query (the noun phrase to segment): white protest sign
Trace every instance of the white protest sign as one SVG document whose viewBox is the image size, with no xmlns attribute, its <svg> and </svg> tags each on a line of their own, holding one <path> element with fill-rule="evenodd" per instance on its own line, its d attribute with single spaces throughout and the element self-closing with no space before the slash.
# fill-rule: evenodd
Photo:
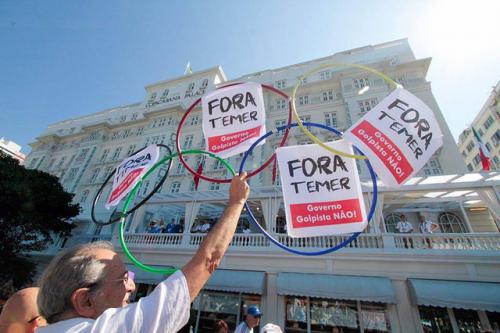
<svg viewBox="0 0 500 333">
<path fill-rule="evenodd" d="M 402 88 L 395 90 L 344 133 L 344 138 L 350 141 L 356 146 L 361 149 L 368 158 L 377 174 L 386 185 L 399 186 L 421 169 L 443 143 L 442 134 L 437 121 L 431 109 L 415 96 Z"/>
<path fill-rule="evenodd" d="M 246 83 L 216 90 L 202 97 L 202 109 L 203 117 L 202 121 L 207 151 L 215 153 L 219 156 L 225 158 L 244 152 L 261 136 L 266 133 L 265 124 L 265 112 L 263 95 L 261 85 L 256 83 Z M 265 140 L 258 144 L 264 144 Z"/>
<path fill-rule="evenodd" d="M 334 235 L 362 231 L 366 226 L 367 220 L 364 202 L 357 167 L 354 159 L 332 154 L 316 144 L 276 148 L 276 152 L 280 172 L 287 224 L 287 234 L 292 237 L 300 237 Z M 329 147 L 338 150 L 352 153 L 352 145 L 344 140 L 327 143 Z"/>
<path fill-rule="evenodd" d="M 155 145 L 151 145 L 146 148 L 127 158 L 120 163 L 117 168 L 114 176 L 112 188 L 109 196 L 104 206 L 108 209 L 113 206 L 116 206 L 123 197 L 128 194 L 133 187 L 138 183 L 141 178 L 156 162 L 159 156 L 159 147 Z"/>
</svg>

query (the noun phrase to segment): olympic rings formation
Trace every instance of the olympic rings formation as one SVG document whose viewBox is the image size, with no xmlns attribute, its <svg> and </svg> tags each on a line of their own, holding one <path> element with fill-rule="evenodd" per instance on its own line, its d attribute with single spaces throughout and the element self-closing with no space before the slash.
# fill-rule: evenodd
<svg viewBox="0 0 500 333">
<path fill-rule="evenodd" d="M 95 207 L 101 195 L 103 190 L 107 184 L 112 178 L 116 172 L 116 167 L 113 171 L 106 179 L 103 184 L 99 189 L 96 194 L 92 203 L 91 210 L 91 217 L 92 221 L 98 225 L 103 226 L 109 225 L 119 221 L 123 218 L 132 213 L 144 204 L 161 188 L 167 177 L 171 168 L 172 160 L 170 159 L 165 175 L 150 193 L 126 214 L 122 213 L 119 217 L 113 219 L 113 213 L 109 218 L 108 222 L 98 221 L 95 215 Z M 168 156 L 172 155 L 172 151 L 168 146 L 161 144 L 157 144 L 158 147 L 162 147 L 166 149 L 168 153 Z M 143 147 L 128 156 L 132 156 L 143 150 L 148 147 Z"/>
<path fill-rule="evenodd" d="M 122 216 L 120 220 L 119 240 L 125 254 L 135 265 L 144 270 L 155 273 L 166 274 L 171 274 L 178 270 L 175 268 L 159 268 L 146 265 L 139 261 L 129 250 L 124 238 L 125 222 L 125 217 L 131 212 L 128 212 L 128 208 L 136 194 L 143 180 L 147 178 L 151 174 L 160 166 L 168 160 L 170 164 L 174 156 L 175 157 L 180 157 L 180 154 L 174 153 L 165 157 L 154 165 L 142 178 L 140 182 L 133 188 L 127 197 L 124 204 Z M 231 173 L 234 177 L 236 173 L 232 166 L 224 159 L 210 152 L 199 150 L 190 150 L 182 152 L 185 154 L 204 154 L 214 158 L 221 162 Z"/>
<path fill-rule="evenodd" d="M 183 153 L 180 146 L 180 137 L 182 128 L 188 116 L 193 110 L 201 101 L 201 98 L 199 98 L 190 106 L 183 116 L 179 124 L 176 135 L 176 147 L 179 159 L 179 160 L 190 173 L 204 180 L 216 183 L 229 183 L 232 179 L 217 179 L 208 177 L 198 173 L 198 172 L 189 166 L 183 157 Z M 267 167 L 276 158 L 274 153 L 262 166 L 257 169 L 253 171 L 248 173 L 247 178 L 250 178 L 258 173 Z M 266 89 L 275 93 L 283 97 L 284 99 L 289 100 L 289 98 L 289 96 L 280 90 L 268 85 L 262 84 L 262 88 Z M 289 111 L 288 116 L 288 120 L 287 124 L 290 124 L 292 120 L 292 105 L 290 101 L 288 101 L 288 108 Z M 285 133 L 278 147 L 282 147 L 285 143 L 288 137 L 289 128 L 287 128 Z M 241 83 L 235 83 L 218 88 L 219 89 L 223 89 L 228 87 L 243 84 Z"/>
<path fill-rule="evenodd" d="M 330 253 L 344 247 L 357 238 L 360 232 L 354 233 L 347 239 L 339 244 L 324 250 L 312 252 L 307 252 L 294 249 L 281 243 L 269 234 L 257 221 L 250 207 L 246 201 L 245 204 L 245 208 L 249 215 L 251 220 L 266 237 L 273 243 L 279 247 L 289 252 L 300 255 L 309 256 L 315 256 Z M 376 176 L 368 159 L 365 160 L 373 182 L 373 197 L 368 216 L 368 221 L 370 221 L 374 214 L 378 196 L 378 190 Z M 262 136 L 245 152 L 239 168 L 239 172 L 242 172 L 245 163 L 248 156 L 259 142 L 277 132 L 273 130 Z M 325 125 L 316 123 L 304 122 L 303 125 L 317 127 L 333 132 L 341 137 L 342 133 L 340 131 Z M 287 128 L 300 126 L 296 123 L 292 123 L 292 124 L 276 128 L 277 131 L 281 131 Z M 358 148 L 354 147 L 355 151 L 362 153 Z"/>
<path fill-rule="evenodd" d="M 307 129 L 303 124 L 297 112 L 295 102 L 296 95 L 297 91 L 303 80 L 307 78 L 311 75 L 323 69 L 335 67 L 350 67 L 355 68 L 362 69 L 377 75 L 383 79 L 388 83 L 395 88 L 402 88 L 402 85 L 398 84 L 392 79 L 388 76 L 372 68 L 362 65 L 358 64 L 336 63 L 331 64 L 324 64 L 316 67 L 306 73 L 299 78 L 296 84 L 293 89 L 291 99 L 292 108 L 295 122 L 297 122 L 298 126 L 312 141 L 328 151 L 341 156 L 350 158 L 359 159 L 367 159 L 366 155 L 359 155 L 349 154 L 344 152 L 338 151 L 326 145 L 322 142 Z"/>
</svg>

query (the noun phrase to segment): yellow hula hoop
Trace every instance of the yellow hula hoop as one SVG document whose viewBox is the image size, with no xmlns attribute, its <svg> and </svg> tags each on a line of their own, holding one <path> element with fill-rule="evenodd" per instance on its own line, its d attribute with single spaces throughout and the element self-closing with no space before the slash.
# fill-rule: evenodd
<svg viewBox="0 0 500 333">
<path fill-rule="evenodd" d="M 295 100 L 297 91 L 303 80 L 320 70 L 328 68 L 337 67 L 350 67 L 362 69 L 369 72 L 373 73 L 377 75 L 383 79 L 388 83 L 395 88 L 399 88 L 403 86 L 399 84 L 392 79 L 388 76 L 372 68 L 362 65 L 358 64 L 336 63 L 330 64 L 324 64 L 316 67 L 306 73 L 299 78 L 296 84 L 293 89 L 291 97 L 291 102 L 293 115 L 300 129 L 314 142 L 322 147 L 328 151 L 340 156 L 357 159 L 365 159 L 368 157 L 361 155 L 357 155 L 345 153 L 334 149 L 328 146 L 322 142 L 314 135 L 303 125 L 301 121 L 296 108 Z"/>
</svg>

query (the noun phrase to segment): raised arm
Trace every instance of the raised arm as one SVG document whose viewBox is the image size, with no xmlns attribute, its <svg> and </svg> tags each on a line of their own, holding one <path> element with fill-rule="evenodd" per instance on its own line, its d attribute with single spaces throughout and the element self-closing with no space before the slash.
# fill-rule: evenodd
<svg viewBox="0 0 500 333">
<path fill-rule="evenodd" d="M 208 280 L 210 276 L 218 266 L 233 237 L 244 204 L 249 194 L 249 187 L 245 180 L 246 178 L 246 171 L 240 175 L 233 177 L 230 188 L 229 199 L 228 205 L 219 221 L 215 225 L 208 234 L 198 250 L 193 257 L 182 269 L 182 271 L 186 278 L 189 290 L 191 301 L 193 301 Z"/>
</svg>

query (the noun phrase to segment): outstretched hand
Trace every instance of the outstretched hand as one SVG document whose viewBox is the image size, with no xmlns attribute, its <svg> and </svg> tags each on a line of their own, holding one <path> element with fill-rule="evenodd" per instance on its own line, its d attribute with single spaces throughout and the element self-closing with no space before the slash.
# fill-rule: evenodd
<svg viewBox="0 0 500 333">
<path fill-rule="evenodd" d="M 249 196 L 250 190 L 249 186 L 246 181 L 247 175 L 245 171 L 238 175 L 234 176 L 231 182 L 229 194 L 229 205 L 234 204 L 239 204 L 243 205 Z"/>
</svg>

